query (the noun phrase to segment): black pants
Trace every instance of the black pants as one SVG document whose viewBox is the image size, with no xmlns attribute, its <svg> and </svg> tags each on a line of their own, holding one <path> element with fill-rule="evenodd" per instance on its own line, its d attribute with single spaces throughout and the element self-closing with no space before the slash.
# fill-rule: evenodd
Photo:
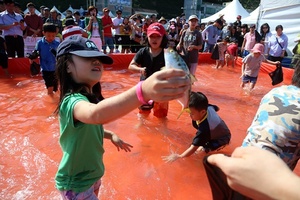
<svg viewBox="0 0 300 200">
<path fill-rule="evenodd" d="M 6 54 L 7 53 L 0 53 L 0 67 L 1 65 L 3 69 L 7 69 L 8 67 L 8 58 Z"/>
<path fill-rule="evenodd" d="M 249 198 L 241 194 L 230 188 L 227 182 L 226 176 L 225 175 L 220 168 L 217 167 L 208 163 L 207 160 L 208 156 L 204 157 L 203 162 L 207 177 L 208 178 L 211 189 L 213 200 L 251 200 L 251 198 Z"/>
<path fill-rule="evenodd" d="M 24 57 L 24 41 L 22 36 L 5 36 L 5 39 L 7 47 L 7 51 L 8 57 L 11 57 L 15 58 L 16 52 L 19 59 L 20 58 Z"/>
<path fill-rule="evenodd" d="M 284 57 L 276 57 L 269 55 L 268 58 L 268 60 L 270 60 L 274 62 L 278 61 L 282 62 L 283 58 Z"/>
<path fill-rule="evenodd" d="M 55 91 L 55 93 L 58 89 L 58 81 L 55 74 L 55 71 L 42 71 L 44 81 L 45 81 L 46 88 L 48 89 L 49 87 L 53 87 L 53 91 Z"/>
</svg>

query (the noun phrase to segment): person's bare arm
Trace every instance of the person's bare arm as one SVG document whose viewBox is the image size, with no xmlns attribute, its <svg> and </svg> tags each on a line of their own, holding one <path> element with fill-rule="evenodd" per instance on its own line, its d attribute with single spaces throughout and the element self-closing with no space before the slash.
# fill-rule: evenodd
<svg viewBox="0 0 300 200">
<path fill-rule="evenodd" d="M 178 159 L 181 158 L 189 157 L 190 156 L 194 153 L 196 152 L 196 150 L 200 147 L 198 146 L 191 145 L 188 149 L 185 150 L 182 154 L 172 153 L 168 156 L 162 156 L 162 158 L 165 162 L 169 163 L 167 162 L 173 162 Z"/>
<path fill-rule="evenodd" d="M 142 104 L 138 99 L 136 92 L 137 86 L 135 86 L 120 94 L 103 100 L 96 104 L 90 103 L 86 101 L 80 101 L 76 103 L 74 107 L 73 114 L 74 120 L 80 121 L 84 123 L 91 124 L 104 124 L 115 120 L 128 113 Z M 142 85 L 142 94 L 145 101 L 153 100 L 159 102 L 165 102 L 182 97 L 190 85 L 190 81 L 185 77 L 185 72 L 182 70 L 171 69 L 169 70 L 164 70 L 156 72 L 145 80 Z"/>
</svg>

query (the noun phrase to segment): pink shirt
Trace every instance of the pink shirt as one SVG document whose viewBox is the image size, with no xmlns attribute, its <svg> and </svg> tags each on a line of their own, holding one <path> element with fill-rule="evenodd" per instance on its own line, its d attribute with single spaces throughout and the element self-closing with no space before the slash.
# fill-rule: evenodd
<svg viewBox="0 0 300 200">
<path fill-rule="evenodd" d="M 245 34 L 244 39 L 245 41 L 246 39 L 244 49 L 248 51 L 250 51 L 254 46 L 256 42 L 255 37 L 255 33 L 251 33 L 249 32 Z"/>
</svg>

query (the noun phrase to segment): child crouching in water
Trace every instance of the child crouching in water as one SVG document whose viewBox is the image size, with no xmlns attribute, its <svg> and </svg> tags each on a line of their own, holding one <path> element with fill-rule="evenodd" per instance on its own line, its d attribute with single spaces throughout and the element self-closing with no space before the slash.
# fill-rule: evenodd
<svg viewBox="0 0 300 200">
<path fill-rule="evenodd" d="M 124 142 L 114 133 L 103 128 L 103 124 L 113 121 L 126 114 L 151 99 L 160 102 L 172 100 L 183 96 L 184 92 L 188 89 L 190 82 L 185 76 L 185 71 L 175 69 L 167 70 L 163 70 L 155 73 L 143 82 L 139 82 L 137 85 L 122 93 L 113 97 L 105 99 L 102 95 L 100 81 L 103 71 L 103 64 L 113 64 L 113 59 L 100 52 L 92 41 L 79 36 L 70 36 L 59 45 L 57 52 L 57 67 L 56 72 L 60 87 L 60 101 L 56 111 L 59 115 L 60 129 L 60 143 L 63 153 L 62 159 L 59 165 L 55 179 L 56 183 L 56 187 L 60 192 L 63 199 L 98 199 L 98 194 L 104 172 L 103 153 L 104 155 L 103 139 L 109 139 L 118 149 L 122 149 L 127 152 L 131 150 L 132 146 L 128 143 Z"/>
<path fill-rule="evenodd" d="M 251 53 L 246 56 L 242 61 L 242 65 L 241 70 L 242 68 L 242 74 L 241 76 L 242 80 L 241 87 L 244 88 L 247 83 L 251 83 L 249 85 L 249 91 L 252 91 L 257 81 L 258 76 L 261 65 L 262 62 L 266 62 L 273 65 L 280 64 L 280 62 L 278 61 L 274 62 L 266 59 L 264 55 L 264 45 L 260 43 L 256 43 L 251 52 Z"/>
<path fill-rule="evenodd" d="M 238 57 L 238 42 L 237 40 L 233 40 L 228 46 L 227 48 L 227 52 L 225 56 L 226 64 L 227 68 L 228 66 L 228 65 L 231 61 L 231 65 L 234 69 L 235 66 L 235 63 Z"/>
<path fill-rule="evenodd" d="M 231 138 L 231 133 L 225 122 L 221 119 L 217 113 L 219 109 L 216 105 L 209 104 L 207 97 L 203 93 L 199 92 L 191 92 L 190 96 L 189 105 L 189 111 L 193 126 L 197 131 L 195 136 L 190 147 L 180 154 L 172 154 L 168 156 L 162 156 L 163 160 L 167 162 L 172 162 L 180 158 L 184 158 L 190 156 L 197 151 L 207 153 L 211 151 L 219 150 L 229 143 Z"/>
<path fill-rule="evenodd" d="M 230 42 L 230 38 L 229 37 L 225 37 L 222 41 L 222 42 L 217 43 L 216 45 L 218 45 L 219 57 L 220 58 L 216 60 L 216 67 L 215 67 L 216 69 L 221 68 L 223 68 L 225 64 L 225 54 L 227 50 L 227 44 Z"/>
</svg>

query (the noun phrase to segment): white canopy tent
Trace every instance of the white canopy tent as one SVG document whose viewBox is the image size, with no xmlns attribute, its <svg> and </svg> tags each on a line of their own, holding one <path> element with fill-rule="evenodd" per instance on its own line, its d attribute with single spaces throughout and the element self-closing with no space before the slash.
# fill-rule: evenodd
<svg viewBox="0 0 300 200">
<path fill-rule="evenodd" d="M 224 17 L 223 17 L 226 21 L 228 23 L 232 23 L 236 21 L 237 14 L 242 16 L 242 19 L 248 17 L 249 15 L 248 11 L 244 9 L 244 8 L 238 0 L 233 0 L 233 1 L 220 11 L 211 16 L 208 17 L 201 20 L 201 22 L 206 23 L 210 21 L 214 21 L 219 18 L 220 14 L 224 14 Z"/>
<path fill-rule="evenodd" d="M 25 9 L 23 13 L 25 14 L 29 13 L 29 11 L 27 7 L 26 10 Z M 35 14 L 40 15 L 41 14 L 36 8 L 35 10 Z"/>
<path fill-rule="evenodd" d="M 57 13 L 60 13 L 61 15 L 61 19 L 64 19 L 65 17 L 66 16 L 55 7 L 57 6 L 53 6 L 50 10 L 51 11 L 53 9 L 57 11 Z"/>
<path fill-rule="evenodd" d="M 249 16 L 245 18 L 241 18 L 243 19 L 241 20 L 243 24 L 256 24 L 257 22 L 257 21 L 259 14 L 260 7 L 258 6 L 255 10 L 251 12 Z"/>
</svg>

